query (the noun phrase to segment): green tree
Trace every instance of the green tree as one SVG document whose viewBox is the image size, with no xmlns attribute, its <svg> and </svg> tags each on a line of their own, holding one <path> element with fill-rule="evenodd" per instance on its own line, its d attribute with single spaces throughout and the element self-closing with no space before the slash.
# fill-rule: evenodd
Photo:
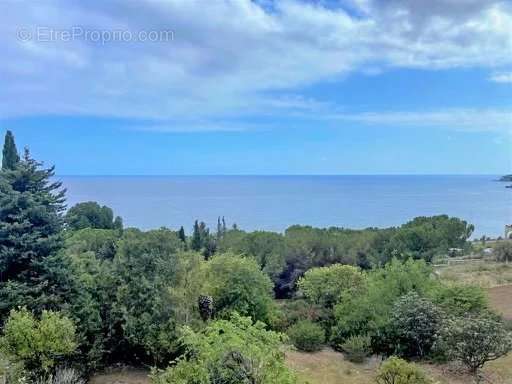
<svg viewBox="0 0 512 384">
<path fill-rule="evenodd" d="M 272 291 L 272 284 L 268 276 L 263 273 L 256 262 L 252 259 L 227 253 L 215 255 L 211 260 L 204 264 L 205 272 L 205 284 L 204 291 L 213 298 L 216 313 L 220 316 L 225 316 L 230 312 L 235 311 L 245 316 L 250 316 L 255 320 L 268 321 L 273 310 Z"/>
<path fill-rule="evenodd" d="M 319 267 L 308 270 L 298 283 L 299 288 L 308 300 L 328 308 L 332 308 L 340 300 L 343 295 L 356 295 L 362 292 L 366 287 L 366 281 L 365 277 L 356 267 L 338 264 L 335 264 L 328 267 Z"/>
<path fill-rule="evenodd" d="M 512 338 L 510 332 L 505 327 L 501 321 L 497 320 L 494 315 L 486 314 L 470 316 L 462 318 L 456 318 L 445 321 L 445 325 L 440 332 L 440 339 L 437 346 L 450 358 L 461 361 L 475 377 L 478 382 L 479 376 L 479 370 L 489 361 L 495 360 L 509 353 L 512 349 Z"/>
<path fill-rule="evenodd" d="M 5 138 L 3 150 L 2 155 L 3 153 L 2 162 L 2 170 L 14 169 L 16 166 L 20 159 L 12 132 L 8 130 L 6 133 Z"/>
<path fill-rule="evenodd" d="M 185 231 L 183 226 L 181 226 L 178 232 L 178 236 L 180 240 L 184 243 L 186 243 L 186 236 Z"/>
<path fill-rule="evenodd" d="M 460 219 L 443 215 L 428 217 L 416 217 L 411 221 L 401 226 L 390 238 L 386 247 L 385 256 L 388 260 L 395 255 L 399 255 L 403 258 L 411 257 L 415 259 L 423 259 L 430 262 L 436 254 L 446 254 L 450 248 L 459 248 L 464 249 L 469 247 L 468 239 L 469 239 L 474 230 L 474 226 Z"/>
<path fill-rule="evenodd" d="M 57 312 L 43 311 L 40 320 L 36 319 L 31 312 L 25 309 L 11 311 L 3 330 L 3 336 L 0 342 L 2 349 L 10 361 L 21 364 L 33 378 L 41 375 L 48 376 L 54 370 L 58 363 L 71 356 L 77 347 L 74 324 L 70 319 Z"/>
<path fill-rule="evenodd" d="M 391 343 L 394 347 L 396 353 L 403 356 L 412 357 L 424 357 L 429 354 L 435 342 L 437 333 L 439 331 L 442 319 L 441 313 L 437 307 L 430 301 L 419 296 L 416 292 L 412 291 L 398 299 L 395 303 L 392 310 L 392 315 L 390 323 Z"/>
<path fill-rule="evenodd" d="M 79 342 L 77 357 L 78 361 L 83 368 L 88 371 L 96 369 L 115 352 L 121 338 L 113 310 L 117 299 L 116 292 L 118 281 L 113 272 L 112 259 L 102 254 L 104 248 L 101 244 L 106 240 L 106 245 L 110 243 L 109 235 L 118 231 L 104 230 L 84 229 L 73 234 L 72 238 L 66 241 L 67 247 L 64 252 L 71 266 L 70 271 L 73 282 L 67 311 L 77 326 L 77 335 Z"/>
<path fill-rule="evenodd" d="M 365 291 L 356 295 L 344 295 L 338 304 L 334 307 L 335 323 L 332 332 L 333 341 L 337 344 L 342 344 L 345 339 L 354 335 L 371 335 L 374 350 L 389 352 L 386 337 L 386 333 L 392 314 L 393 305 L 399 297 L 414 291 L 421 296 L 425 296 L 435 284 L 434 280 L 430 278 L 432 270 L 423 260 L 414 260 L 410 259 L 404 262 L 395 259 L 381 268 L 374 269 L 367 273 L 367 287 Z"/>
<path fill-rule="evenodd" d="M 265 231 L 256 231 L 248 233 L 240 230 L 234 230 L 224 231 L 225 222 L 221 223 L 222 231 L 222 237 L 219 242 L 218 247 L 219 252 L 231 252 L 247 256 L 254 257 L 264 272 L 275 282 L 277 282 L 286 265 L 285 258 L 285 245 L 284 238 L 281 234 Z"/>
<path fill-rule="evenodd" d="M 203 251 L 208 248 L 209 245 L 210 235 L 209 231 L 204 222 L 199 222 L 196 220 L 194 224 L 192 237 L 191 240 L 191 249 L 198 252 Z"/>
<path fill-rule="evenodd" d="M 468 314 L 477 314 L 487 309 L 488 305 L 488 298 L 485 291 L 481 287 L 468 285 L 454 284 L 438 284 L 428 295 L 435 304 L 448 315 L 457 316 L 464 316 Z"/>
<path fill-rule="evenodd" d="M 161 229 L 144 232 L 137 230 L 127 230 L 119 243 L 113 266 L 115 290 L 115 298 L 113 318 L 114 323 L 112 327 L 118 331 L 118 346 L 111 353 L 127 359 L 137 358 L 152 363 L 160 363 L 166 360 L 176 349 L 176 321 L 169 288 L 173 286 L 176 280 L 179 263 L 178 255 L 183 249 L 183 244 L 179 239 L 174 231 Z"/>
<path fill-rule="evenodd" d="M 91 202 L 85 202 L 79 203 L 70 208 L 65 217 L 65 221 L 68 227 L 73 230 L 78 230 L 86 228 L 103 229 L 122 229 L 122 219 L 119 217 L 114 218 L 112 209 L 106 206 L 101 206 L 96 202 L 89 201 Z"/>
<path fill-rule="evenodd" d="M 119 241 L 121 237 L 121 233 L 117 230 L 99 229 L 85 228 L 85 229 L 74 231 L 65 239 L 65 244 L 67 252 L 73 254 L 78 254 L 86 252 L 93 252 L 96 257 L 100 259 L 113 259 L 116 253 Z"/>
<path fill-rule="evenodd" d="M 68 280 L 65 263 L 60 258 L 58 253 L 63 247 L 62 229 L 63 225 L 62 215 L 65 198 L 60 182 L 53 181 L 54 167 L 43 169 L 41 164 L 31 158 L 27 150 L 23 158 L 14 169 L 0 171 L 0 318 L 4 319 L 12 308 L 25 305 L 30 309 L 38 310 L 58 307 L 66 297 Z"/>
<path fill-rule="evenodd" d="M 180 325 L 197 325 L 199 318 L 198 298 L 201 296 L 204 283 L 204 272 L 202 268 L 203 260 L 200 254 L 193 252 L 179 252 L 177 256 L 175 277 L 171 285 L 168 289 L 168 293 L 170 297 L 170 301 L 172 308 L 174 321 Z"/>
<path fill-rule="evenodd" d="M 217 320 L 209 324 L 207 328 L 199 333 L 192 331 L 189 327 L 184 328 L 182 342 L 190 359 L 183 358 L 179 359 L 165 371 L 152 373 L 152 384 L 209 384 L 213 383 L 234 384 L 293 384 L 297 383 L 295 375 L 286 366 L 284 359 L 284 354 L 281 349 L 284 339 L 282 335 L 274 332 L 265 330 L 265 324 L 258 322 L 253 324 L 251 319 L 233 314 L 230 320 Z"/>
</svg>

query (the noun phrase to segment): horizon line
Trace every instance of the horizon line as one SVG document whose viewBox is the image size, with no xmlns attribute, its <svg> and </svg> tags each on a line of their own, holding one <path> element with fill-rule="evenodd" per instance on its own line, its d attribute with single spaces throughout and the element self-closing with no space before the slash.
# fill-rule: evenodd
<svg viewBox="0 0 512 384">
<path fill-rule="evenodd" d="M 55 177 L 302 177 L 306 176 L 310 177 L 337 176 L 501 176 L 511 174 L 509 173 L 438 173 L 340 173 L 310 174 L 306 173 L 288 174 L 127 174 L 122 173 L 118 174 L 56 174 Z"/>
</svg>

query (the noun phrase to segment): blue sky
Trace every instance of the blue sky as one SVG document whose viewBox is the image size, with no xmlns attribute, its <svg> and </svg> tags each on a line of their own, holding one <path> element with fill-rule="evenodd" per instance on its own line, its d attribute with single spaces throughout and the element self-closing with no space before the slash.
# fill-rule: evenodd
<svg viewBox="0 0 512 384">
<path fill-rule="evenodd" d="M 178 2 L 161 0 L 111 3 L 93 2 L 82 5 L 78 2 L 61 3 L 49 1 L 24 4 L 5 2 L 0 3 L 0 85 L 0 131 L 13 130 L 20 148 L 27 144 L 36 158 L 56 165 L 58 174 L 497 174 L 512 172 L 512 6 L 510 2 L 487 0 L 433 0 L 428 3 L 412 0 L 282 1 Z M 115 36 L 113 31 L 130 31 L 130 38 Z M 141 32 L 156 37 L 151 41 L 140 41 Z"/>
</svg>

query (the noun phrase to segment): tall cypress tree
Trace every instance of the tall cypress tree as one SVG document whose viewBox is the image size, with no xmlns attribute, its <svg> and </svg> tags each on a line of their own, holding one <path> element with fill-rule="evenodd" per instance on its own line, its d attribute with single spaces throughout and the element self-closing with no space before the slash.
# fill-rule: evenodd
<svg viewBox="0 0 512 384">
<path fill-rule="evenodd" d="M 185 231 L 183 226 L 181 226 L 178 232 L 178 236 L 180 240 L 184 243 L 186 243 L 186 236 Z"/>
<path fill-rule="evenodd" d="M 199 225 L 198 220 L 195 220 L 194 224 L 192 237 L 191 240 L 191 249 L 196 251 L 200 251 L 202 247 L 202 242 L 200 226 Z"/>
<path fill-rule="evenodd" d="M 20 160 L 12 132 L 8 130 L 6 133 L 5 138 L 3 150 L 2 155 L 3 153 L 2 162 L 2 169 L 5 170 L 9 169 L 13 169 Z"/>
<path fill-rule="evenodd" d="M 42 164 L 32 159 L 26 149 L 24 157 L 10 170 L 0 172 L 0 320 L 5 318 L 11 308 L 18 306 L 26 306 L 30 309 L 38 311 L 47 308 L 58 308 L 65 296 L 68 282 L 65 271 L 65 263 L 59 259 L 59 251 L 63 246 L 62 232 L 65 191 L 61 187 L 61 183 L 52 181 L 54 174 L 54 168 L 44 169 Z"/>
</svg>

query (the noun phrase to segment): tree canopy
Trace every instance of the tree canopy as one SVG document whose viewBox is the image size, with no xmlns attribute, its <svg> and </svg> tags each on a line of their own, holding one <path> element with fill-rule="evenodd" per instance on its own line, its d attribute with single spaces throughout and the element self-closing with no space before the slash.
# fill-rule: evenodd
<svg viewBox="0 0 512 384">
<path fill-rule="evenodd" d="M 65 219 L 66 224 L 70 229 L 77 230 L 86 228 L 101 229 L 114 229 L 121 230 L 123 226 L 122 219 L 118 216 L 114 218 L 113 210 L 106 206 L 101 206 L 96 202 L 89 201 L 91 202 L 85 202 L 79 203 L 70 208 L 66 214 Z"/>
</svg>

